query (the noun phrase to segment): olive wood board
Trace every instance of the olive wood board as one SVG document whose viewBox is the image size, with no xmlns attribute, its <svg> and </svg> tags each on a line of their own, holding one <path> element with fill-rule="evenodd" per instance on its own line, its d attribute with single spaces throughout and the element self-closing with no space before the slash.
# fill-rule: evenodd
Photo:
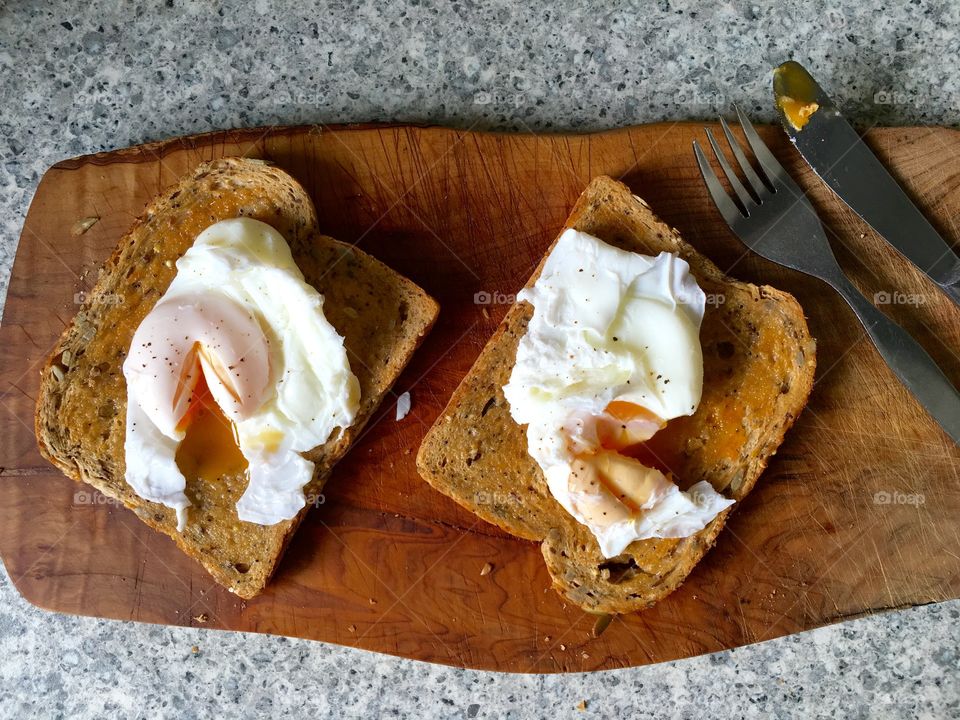
<svg viewBox="0 0 960 720">
<path fill-rule="evenodd" d="M 27 601 L 54 611 L 143 622 L 258 632 L 314 639 L 454 666 L 517 672 L 591 671 L 659 662 L 732 648 L 883 610 L 946 600 L 960 596 L 960 453 L 887 369 L 847 306 L 823 284 L 747 253 L 718 216 L 699 177 L 690 143 L 704 134 L 700 123 L 655 124 L 588 135 L 499 134 L 414 126 L 314 126 L 224 131 L 76 158 L 56 164 L 43 176 L 26 218 L 11 278 L 0 336 L 0 552 L 12 581 Z M 294 175 L 313 196 L 323 232 L 361 247 L 420 284 L 441 303 L 440 319 L 361 438 L 334 470 L 318 509 L 310 511 L 267 591 L 246 603 L 223 589 L 170 541 L 86 486 L 72 482 L 44 461 L 35 446 L 32 415 L 43 359 L 97 277 L 96 270 L 150 199 L 200 162 L 229 154 L 269 159 Z M 591 631 L 596 621 L 554 593 L 538 547 L 486 524 L 428 486 L 414 469 L 418 445 L 557 233 L 580 191 L 599 173 L 621 178 L 691 243 L 734 277 L 785 289 L 799 298 L 818 343 L 817 379 L 810 402 L 755 489 L 733 516 L 715 546 L 678 591 L 648 611 L 617 618 L 596 638 Z M 960 310 L 821 185 L 777 128 L 761 127 L 761 133 L 819 210 L 841 264 L 860 287 L 921 342 L 955 384 L 960 380 Z M 960 132 L 941 128 L 870 129 L 865 138 L 950 242 L 960 239 Z M 411 390 L 412 412 L 395 421 L 396 394 Z"/>
</svg>

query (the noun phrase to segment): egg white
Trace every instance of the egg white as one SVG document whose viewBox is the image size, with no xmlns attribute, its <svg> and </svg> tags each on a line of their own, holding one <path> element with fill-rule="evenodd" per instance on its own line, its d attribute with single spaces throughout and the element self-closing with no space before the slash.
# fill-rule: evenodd
<svg viewBox="0 0 960 720">
<path fill-rule="evenodd" d="M 575 451 L 597 443 L 584 433 L 584 423 L 570 420 L 601 415 L 612 401 L 624 401 L 646 409 L 663 422 L 694 413 L 700 401 L 703 381 L 703 361 L 699 333 L 707 299 L 682 258 L 668 252 L 652 258 L 616 248 L 588 234 L 569 229 L 560 236 L 533 287 L 522 291 L 517 298 L 534 306 L 534 314 L 519 344 L 511 377 L 503 389 L 516 423 L 527 426 L 528 451 L 545 475 L 550 491 L 567 511 L 592 530 L 605 557 L 618 556 L 632 541 L 650 537 L 683 537 L 701 530 L 720 510 L 733 504 L 704 482 L 685 492 L 671 483 L 656 498 L 656 502 L 629 520 L 607 523 L 591 522 L 578 511 L 567 487 Z"/>
<path fill-rule="evenodd" d="M 304 280 L 285 239 L 270 225 L 247 217 L 221 221 L 204 230 L 177 263 L 177 274 L 162 298 L 137 328 L 123 370 L 128 393 L 125 456 L 125 480 L 142 497 L 177 510 L 179 530 L 186 522 L 186 481 L 174 458 L 185 433 L 176 429 L 181 412 L 168 392 L 150 391 L 162 380 L 169 386 L 171 373 L 179 373 L 178 354 L 156 350 L 203 345 L 214 364 L 222 361 L 226 381 L 222 383 L 204 362 L 204 378 L 225 415 L 234 423 L 239 449 L 248 463 L 248 486 L 236 505 L 239 519 L 268 526 L 294 517 L 305 504 L 303 488 L 313 477 L 314 464 L 299 454 L 321 445 L 352 424 L 359 408 L 360 390 L 341 337 L 325 317 L 322 296 Z M 226 393 L 240 388 L 255 396 L 231 403 Z M 247 313 L 262 334 L 252 332 L 239 313 Z M 245 341 L 249 341 L 248 357 L 237 359 Z M 259 353 L 266 356 L 266 365 L 252 361 Z M 225 337 L 242 331 L 243 337 Z M 214 311 L 197 312 L 207 306 Z"/>
</svg>

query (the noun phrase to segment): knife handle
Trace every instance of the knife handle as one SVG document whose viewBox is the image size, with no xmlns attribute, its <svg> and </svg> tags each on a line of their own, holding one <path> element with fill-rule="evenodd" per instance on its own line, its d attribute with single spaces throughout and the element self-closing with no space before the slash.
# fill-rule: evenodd
<svg viewBox="0 0 960 720">
<path fill-rule="evenodd" d="M 842 273 L 831 279 L 831 284 L 845 299 L 857 315 L 883 359 L 900 380 L 956 444 L 960 445 L 960 394 L 932 359 L 913 337 L 874 306 Z"/>
</svg>

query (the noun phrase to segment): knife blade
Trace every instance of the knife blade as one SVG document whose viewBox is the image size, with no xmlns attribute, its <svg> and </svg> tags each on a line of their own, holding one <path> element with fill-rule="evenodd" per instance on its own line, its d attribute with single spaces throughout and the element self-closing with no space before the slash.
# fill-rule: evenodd
<svg viewBox="0 0 960 720">
<path fill-rule="evenodd" d="M 784 129 L 798 150 L 817 175 L 830 187 L 837 196 L 891 245 L 929 277 L 956 305 L 960 306 L 960 259 L 924 216 L 857 133 L 843 117 L 830 98 L 803 66 L 793 60 L 780 65 L 774 72 L 773 84 L 777 109 Z"/>
</svg>

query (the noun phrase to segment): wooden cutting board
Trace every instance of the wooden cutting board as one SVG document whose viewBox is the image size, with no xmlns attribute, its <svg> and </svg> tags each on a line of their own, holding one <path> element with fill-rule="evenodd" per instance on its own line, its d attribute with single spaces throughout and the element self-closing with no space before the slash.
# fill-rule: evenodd
<svg viewBox="0 0 960 720">
<path fill-rule="evenodd" d="M 690 142 L 704 132 L 698 124 L 661 124 L 592 135 L 507 135 L 393 126 L 275 128 L 209 134 L 64 161 L 44 175 L 26 220 L 12 276 L 0 338 L 0 550 L 9 575 L 25 599 L 49 610 L 137 621 L 272 633 L 328 641 L 417 659 L 474 668 L 540 672 L 584 671 L 658 662 L 735 647 L 886 609 L 940 601 L 960 596 L 960 454 L 888 371 L 847 308 L 825 285 L 747 254 L 719 219 L 696 171 Z M 317 203 L 322 231 L 369 251 L 427 289 L 443 306 L 438 324 L 394 389 L 412 391 L 412 412 L 397 423 L 392 397 L 330 479 L 322 508 L 309 514 L 267 592 L 247 603 L 226 592 L 170 542 L 86 486 L 69 481 L 42 460 L 34 444 L 32 417 L 41 361 L 95 279 L 96 270 L 151 197 L 200 162 L 227 154 L 269 158 L 301 180 Z M 736 277 L 785 289 L 799 297 L 818 343 L 818 379 L 809 405 L 752 495 L 743 503 L 711 552 L 680 590 L 649 611 L 615 620 L 599 638 L 590 637 L 594 620 L 552 593 L 538 547 L 487 525 L 420 481 L 413 462 L 419 442 L 523 285 L 589 178 L 602 173 L 622 178 L 691 243 Z M 960 382 L 960 312 L 828 192 L 774 127 L 761 133 L 812 198 L 827 226 L 840 262 L 868 295 L 891 300 L 884 308 L 922 343 L 955 383 Z M 960 132 L 941 128 L 873 129 L 866 138 L 951 242 L 960 238 Z"/>
</svg>

